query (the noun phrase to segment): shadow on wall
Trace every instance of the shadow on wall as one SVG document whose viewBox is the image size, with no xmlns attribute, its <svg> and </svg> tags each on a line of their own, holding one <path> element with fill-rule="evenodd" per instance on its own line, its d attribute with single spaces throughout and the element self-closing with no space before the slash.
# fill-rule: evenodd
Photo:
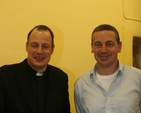
<svg viewBox="0 0 141 113">
<path fill-rule="evenodd" d="M 63 53 L 64 43 L 64 39 L 63 32 L 60 30 L 61 29 L 55 26 L 51 25 L 49 27 L 51 28 L 54 34 L 54 41 L 55 45 L 54 52 L 50 61 L 50 64 L 55 66 L 61 69 L 68 74 L 69 84 L 69 93 L 70 103 L 71 111 L 72 113 L 76 113 L 74 103 L 74 84 L 76 80 L 76 75 L 69 69 L 61 65 L 59 65 L 60 62 L 62 58 L 61 58 Z"/>
</svg>

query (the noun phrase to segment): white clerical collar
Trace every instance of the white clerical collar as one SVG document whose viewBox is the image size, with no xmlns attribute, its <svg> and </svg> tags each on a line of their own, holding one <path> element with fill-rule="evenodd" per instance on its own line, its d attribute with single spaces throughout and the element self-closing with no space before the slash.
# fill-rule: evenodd
<svg viewBox="0 0 141 113">
<path fill-rule="evenodd" d="M 37 76 L 42 76 L 44 74 L 42 73 L 37 72 L 36 75 Z"/>
</svg>

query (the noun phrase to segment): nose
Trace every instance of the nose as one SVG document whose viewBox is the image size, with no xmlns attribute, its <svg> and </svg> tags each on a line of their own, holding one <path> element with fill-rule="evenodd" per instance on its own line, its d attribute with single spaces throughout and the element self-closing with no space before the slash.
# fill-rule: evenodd
<svg viewBox="0 0 141 113">
<path fill-rule="evenodd" d="M 40 54 L 44 51 L 42 51 L 42 47 L 40 46 L 38 47 L 36 52 L 39 54 Z"/>
<path fill-rule="evenodd" d="M 103 53 L 107 52 L 107 49 L 105 45 L 102 45 L 101 48 L 101 53 Z"/>
</svg>

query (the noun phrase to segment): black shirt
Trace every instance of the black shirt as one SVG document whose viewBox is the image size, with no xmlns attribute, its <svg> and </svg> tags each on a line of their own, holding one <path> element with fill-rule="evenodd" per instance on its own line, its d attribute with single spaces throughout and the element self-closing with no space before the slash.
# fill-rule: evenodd
<svg viewBox="0 0 141 113">
<path fill-rule="evenodd" d="M 48 78 L 47 74 L 48 76 L 47 70 L 44 72 L 42 76 L 38 76 L 36 75 L 37 73 L 33 68 L 32 69 L 28 63 L 27 64 L 27 70 L 29 78 L 29 79 L 31 82 L 32 90 L 34 98 L 36 102 L 36 104 L 38 107 L 38 109 L 39 113 L 45 113 L 46 110 L 45 110 L 47 102 L 47 84 Z"/>
</svg>

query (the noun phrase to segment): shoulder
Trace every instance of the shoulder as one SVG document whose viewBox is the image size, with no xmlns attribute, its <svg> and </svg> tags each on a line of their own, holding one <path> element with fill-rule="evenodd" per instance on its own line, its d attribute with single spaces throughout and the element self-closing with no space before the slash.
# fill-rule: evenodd
<svg viewBox="0 0 141 113">
<path fill-rule="evenodd" d="M 127 79 L 125 78 L 131 78 L 133 80 L 141 80 L 141 70 L 137 68 L 130 66 L 122 64 L 120 66 L 121 76 L 122 74 L 123 78 Z"/>
<path fill-rule="evenodd" d="M 52 65 L 48 65 L 47 68 L 49 72 L 50 73 L 57 76 L 66 76 L 67 78 L 67 73 L 65 72 L 61 69 L 57 67 Z"/>
<path fill-rule="evenodd" d="M 8 71 L 11 70 L 16 69 L 17 66 L 18 68 L 18 64 L 10 64 L 8 65 L 4 65 L 0 67 L 0 72 L 4 71 Z"/>
<path fill-rule="evenodd" d="M 141 74 L 141 70 L 137 68 L 130 66 L 122 64 L 120 64 L 120 67 L 122 72 L 130 73 L 134 74 L 132 73 L 137 74 L 141 75 L 139 74 Z"/>
<path fill-rule="evenodd" d="M 65 73 L 62 69 L 61 69 L 57 67 L 52 65 L 48 65 L 48 67 L 46 67 L 50 70 L 52 70 L 62 73 L 66 74 Z"/>
<path fill-rule="evenodd" d="M 25 60 L 19 63 L 11 64 L 7 64 L 0 67 L 0 76 L 2 74 L 6 74 L 7 72 L 7 74 L 11 73 L 11 74 L 15 72 L 16 71 L 23 70 L 25 67 Z"/>
<path fill-rule="evenodd" d="M 75 86 L 79 84 L 81 84 L 90 83 L 91 79 L 91 78 L 94 74 L 93 75 L 93 70 L 89 70 L 89 71 L 85 73 L 79 77 L 78 78 L 75 83 Z"/>
<path fill-rule="evenodd" d="M 23 62 L 12 64 L 7 64 L 0 67 L 0 71 L 3 71 L 9 69 L 7 70 L 16 69 L 19 67 L 24 65 L 25 63 L 25 61 L 21 61 Z"/>
</svg>

